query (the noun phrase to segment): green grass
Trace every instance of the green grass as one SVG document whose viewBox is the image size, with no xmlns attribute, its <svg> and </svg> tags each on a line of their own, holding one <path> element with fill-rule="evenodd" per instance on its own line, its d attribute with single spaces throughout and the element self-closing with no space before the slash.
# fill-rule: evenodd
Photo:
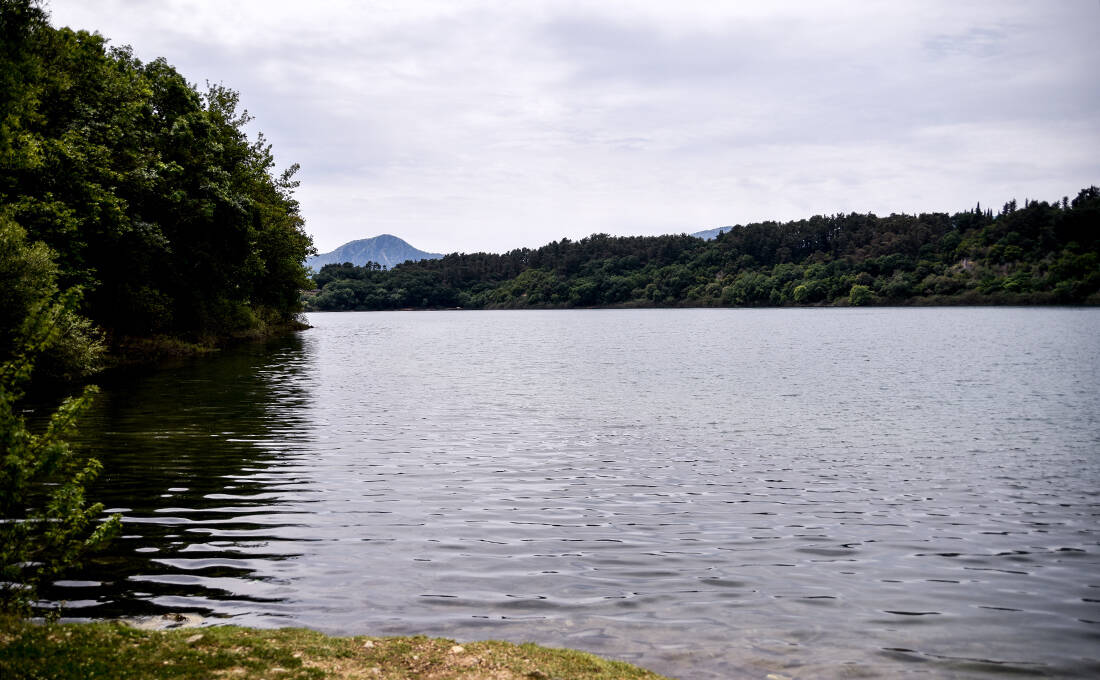
<svg viewBox="0 0 1100 680">
<path fill-rule="evenodd" d="M 228 626 L 157 631 L 140 630 L 118 623 L 66 624 L 36 624 L 14 619 L 0 620 L 0 676 L 6 680 L 179 679 L 211 680 L 217 678 L 287 680 L 310 679 L 371 679 L 562 680 L 661 679 L 658 675 L 630 665 L 576 651 L 494 641 L 458 644 L 451 640 L 422 637 L 333 637 L 302 629 L 259 630 Z"/>
</svg>

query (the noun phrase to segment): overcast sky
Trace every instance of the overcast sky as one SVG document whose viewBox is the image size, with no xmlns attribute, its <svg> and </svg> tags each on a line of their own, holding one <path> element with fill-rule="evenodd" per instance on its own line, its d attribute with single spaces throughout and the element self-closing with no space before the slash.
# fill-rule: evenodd
<svg viewBox="0 0 1100 680">
<path fill-rule="evenodd" d="M 996 208 L 1011 198 L 1055 200 L 1100 180 L 1100 0 L 775 2 L 562 0 L 495 1 L 49 0 L 53 25 L 97 31 L 147 61 L 163 56 L 193 83 L 220 82 L 236 90 L 273 146 L 280 166 L 301 163 L 299 200 L 318 249 L 324 253 L 349 240 L 390 233 L 432 252 L 503 251 L 602 232 L 618 235 L 676 233 L 768 219 L 784 220 L 842 212 L 954 212 L 981 203 Z"/>
</svg>

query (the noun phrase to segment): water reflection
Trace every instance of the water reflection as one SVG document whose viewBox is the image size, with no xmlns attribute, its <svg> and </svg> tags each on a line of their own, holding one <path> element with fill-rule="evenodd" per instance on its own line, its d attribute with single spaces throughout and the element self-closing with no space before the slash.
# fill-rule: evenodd
<svg viewBox="0 0 1100 680">
<path fill-rule="evenodd" d="M 282 602 L 287 584 L 272 573 L 272 565 L 302 555 L 301 541 L 309 538 L 301 509 L 313 501 L 295 468 L 309 400 L 306 361 L 300 337 L 237 348 L 213 357 L 180 362 L 155 372 L 110 375 L 84 424 L 80 442 L 104 462 L 104 472 L 92 493 L 110 509 L 123 515 L 124 535 L 69 579 L 42 593 L 50 600 L 64 601 L 70 617 L 105 617 L 143 615 L 184 609 L 222 617 L 253 611 L 257 604 Z"/>
<path fill-rule="evenodd" d="M 55 595 L 78 600 L 78 613 L 94 616 L 186 610 L 253 625 L 302 625 L 334 633 L 429 633 L 464 639 L 501 638 L 583 648 L 691 678 L 889 676 L 1098 675 L 1100 564 L 1097 488 L 1100 484 L 1100 314 L 1093 310 L 651 310 L 591 312 L 317 315 L 315 329 L 288 343 L 244 350 L 108 385 L 87 441 L 108 464 L 101 490 L 126 513 L 129 536 Z"/>
</svg>

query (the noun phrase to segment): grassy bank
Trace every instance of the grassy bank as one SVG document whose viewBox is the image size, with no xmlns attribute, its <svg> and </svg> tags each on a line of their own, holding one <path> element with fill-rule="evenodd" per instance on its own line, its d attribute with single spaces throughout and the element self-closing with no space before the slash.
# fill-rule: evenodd
<svg viewBox="0 0 1100 680">
<path fill-rule="evenodd" d="M 421 637 L 382 638 L 362 637 L 339 638 L 301 629 L 259 630 L 228 626 L 157 631 L 140 630 L 118 623 L 36 625 L 18 620 L 4 620 L 0 622 L 0 676 L 8 680 L 172 679 L 261 678 L 272 680 L 322 679 L 543 680 L 649 679 L 658 680 L 662 677 L 625 663 L 605 660 L 583 652 L 493 641 L 458 644 L 450 640 Z"/>
</svg>

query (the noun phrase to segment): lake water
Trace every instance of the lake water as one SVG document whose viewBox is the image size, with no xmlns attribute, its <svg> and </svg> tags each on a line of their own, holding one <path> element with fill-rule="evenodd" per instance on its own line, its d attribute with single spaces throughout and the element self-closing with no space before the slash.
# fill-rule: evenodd
<svg viewBox="0 0 1100 680">
<path fill-rule="evenodd" d="M 125 516 L 125 536 L 96 562 L 49 592 L 77 618 L 194 611 L 220 622 L 262 626 L 304 626 L 336 634 L 433 634 L 464 640 L 497 638 L 579 648 L 638 663 L 678 678 L 975 677 L 1098 677 L 1100 669 L 1100 309 L 928 309 L 640 310 L 311 314 L 313 328 L 297 337 L 108 381 L 84 431 L 85 442 L 107 466 L 96 493 Z"/>
</svg>

